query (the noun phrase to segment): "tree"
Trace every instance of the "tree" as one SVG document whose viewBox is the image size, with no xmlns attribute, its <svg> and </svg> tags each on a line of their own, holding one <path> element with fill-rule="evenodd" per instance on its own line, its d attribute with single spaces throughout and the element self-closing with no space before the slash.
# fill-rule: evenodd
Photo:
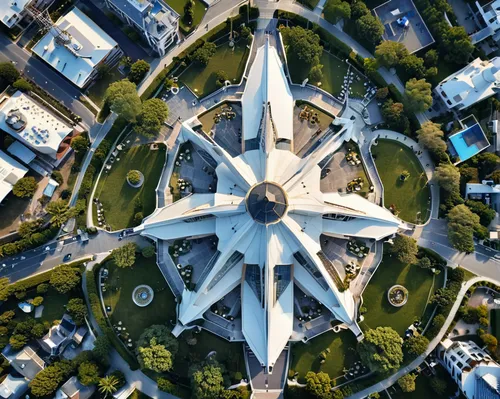
<svg viewBox="0 0 500 399">
<path fill-rule="evenodd" d="M 13 64 L 10 62 L 2 62 L 4 63 L 0 63 L 0 81 L 4 83 L 6 85 L 10 85 L 17 81 L 20 77 L 20 74 Z"/>
<path fill-rule="evenodd" d="M 191 379 L 194 398 L 199 399 L 218 399 L 224 388 L 224 380 L 221 368 L 216 364 L 209 363 L 205 365 L 200 369 L 197 370 L 192 374 Z"/>
<path fill-rule="evenodd" d="M 490 334 L 486 333 L 484 335 L 483 333 L 480 337 L 483 342 L 488 348 L 489 351 L 494 353 L 495 352 L 498 345 L 498 342 L 496 337 Z"/>
<path fill-rule="evenodd" d="M 479 168 L 481 177 L 485 177 L 494 171 L 500 162 L 500 158 L 496 154 L 487 152 L 483 152 L 474 157 L 474 159 L 477 163 Z"/>
<path fill-rule="evenodd" d="M 408 55 L 408 52 L 404 44 L 400 42 L 388 41 L 384 41 L 376 47 L 375 53 L 375 57 L 380 64 L 389 67 L 399 64 L 401 59 Z"/>
<path fill-rule="evenodd" d="M 38 397 L 49 397 L 55 392 L 60 384 L 67 379 L 74 369 L 70 361 L 64 360 L 53 363 L 38 373 L 29 385 L 32 394 Z"/>
<path fill-rule="evenodd" d="M 37 294 L 43 294 L 47 293 L 49 288 L 49 284 L 45 283 L 42 283 L 38 285 L 36 290 Z"/>
<path fill-rule="evenodd" d="M 143 331 L 137 342 L 137 347 L 144 347 L 148 345 L 153 338 L 156 339 L 157 344 L 164 345 L 172 354 L 174 357 L 178 351 L 178 341 L 172 334 L 170 329 L 164 325 L 152 325 Z"/>
<path fill-rule="evenodd" d="M 492 173 L 491 178 L 495 183 L 496 184 L 500 184 L 500 170 L 497 170 Z"/>
<path fill-rule="evenodd" d="M 219 87 L 223 87 L 225 83 L 225 82 L 229 80 L 229 77 L 227 73 L 223 70 L 219 70 L 216 74 L 216 85 Z"/>
<path fill-rule="evenodd" d="M 315 397 L 321 399 L 327 399 L 331 398 L 331 380 L 328 374 L 323 372 L 317 373 L 310 371 L 306 375 L 306 390 L 310 392 Z"/>
<path fill-rule="evenodd" d="M 241 29 L 240 33 L 241 37 L 247 41 L 249 43 L 251 42 L 252 38 L 252 29 L 247 26 L 242 26 Z"/>
<path fill-rule="evenodd" d="M 28 342 L 29 340 L 27 336 L 22 334 L 15 334 L 10 337 L 9 342 L 9 343 L 14 350 L 19 350 L 25 346 Z"/>
<path fill-rule="evenodd" d="M 432 152 L 436 154 L 437 153 L 446 151 L 447 148 L 446 143 L 443 139 L 444 135 L 441 129 L 439 124 L 428 121 L 422 124 L 420 129 L 417 132 L 419 142 L 426 148 Z"/>
<path fill-rule="evenodd" d="M 14 317 L 15 316 L 15 312 L 11 310 L 7 311 L 6 311 L 0 315 L 0 323 L 1 325 L 5 325 L 9 323 Z"/>
<path fill-rule="evenodd" d="M 460 173 L 458 169 L 454 165 L 450 164 L 440 164 L 435 170 L 435 177 L 438 183 L 443 189 L 449 193 L 455 192 L 459 189 L 460 177 Z"/>
<path fill-rule="evenodd" d="M 108 375 L 100 379 L 98 383 L 98 391 L 102 394 L 104 394 L 105 398 L 109 396 L 113 396 L 111 395 L 118 390 L 118 388 L 120 381 L 116 377 L 112 375 Z"/>
<path fill-rule="evenodd" d="M 13 83 L 13 86 L 14 88 L 23 92 L 28 92 L 32 90 L 33 88 L 33 86 L 26 80 L 22 78 L 18 79 Z"/>
<path fill-rule="evenodd" d="M 78 135 L 71 140 L 71 148 L 77 153 L 82 153 L 86 152 L 89 146 L 89 142 L 87 138 L 86 137 L 82 135 Z"/>
<path fill-rule="evenodd" d="M 431 388 L 439 397 L 443 397 L 447 389 L 447 385 L 446 381 L 438 377 L 432 377 L 430 383 Z"/>
<path fill-rule="evenodd" d="M 324 8 L 324 17 L 329 23 L 335 24 L 343 19 L 351 19 L 351 8 L 348 2 L 339 0 L 328 0 Z"/>
<path fill-rule="evenodd" d="M 50 280 L 50 284 L 60 293 L 64 294 L 70 292 L 74 288 L 80 283 L 81 277 L 80 271 L 78 268 L 72 267 L 69 265 L 62 265 L 52 270 Z"/>
<path fill-rule="evenodd" d="M 480 223 L 484 226 L 488 226 L 494 219 L 496 214 L 495 210 L 491 208 L 487 205 L 479 201 L 468 200 L 464 203 L 469 209 L 480 217 Z"/>
<path fill-rule="evenodd" d="M 98 383 L 100 379 L 99 376 L 99 369 L 97 365 L 93 362 L 85 361 L 80 364 L 78 368 L 78 379 L 80 383 L 86 386 L 92 385 Z"/>
<path fill-rule="evenodd" d="M 101 359 L 105 359 L 108 355 L 111 348 L 111 344 L 108 337 L 105 335 L 98 335 L 95 341 L 94 342 L 94 347 L 92 350 L 96 358 Z"/>
<path fill-rule="evenodd" d="M 291 54 L 307 64 L 313 66 L 319 63 L 319 60 L 323 51 L 323 48 L 320 44 L 320 37 L 312 31 L 297 26 L 292 28 L 286 28 L 282 29 L 282 34 Z"/>
<path fill-rule="evenodd" d="M 405 235 L 397 234 L 393 241 L 393 245 L 391 250 L 397 257 L 399 261 L 405 264 L 413 264 L 417 263 L 417 258 L 418 248 L 417 243 L 415 239 Z"/>
<path fill-rule="evenodd" d="M 317 64 L 312 67 L 309 72 L 309 79 L 313 82 L 315 83 L 320 82 L 323 77 L 323 71 L 322 73 L 323 65 L 321 64 Z"/>
<path fill-rule="evenodd" d="M 130 184 L 135 185 L 137 185 L 141 180 L 141 175 L 139 171 L 135 170 L 131 170 L 127 173 L 126 177 Z"/>
<path fill-rule="evenodd" d="M 18 234 L 23 238 L 29 238 L 37 231 L 38 231 L 43 224 L 43 219 L 39 219 L 32 221 L 28 221 L 22 222 L 19 226 L 18 230 Z"/>
<path fill-rule="evenodd" d="M 425 269 L 429 269 L 432 267 L 432 263 L 429 258 L 425 256 L 418 260 L 417 264 L 420 268 Z"/>
<path fill-rule="evenodd" d="M 432 49 L 428 51 L 427 51 L 424 56 L 424 62 L 425 66 L 429 68 L 437 66 L 439 58 L 439 55 L 437 51 L 438 50 Z"/>
<path fill-rule="evenodd" d="M 136 90 L 136 85 L 127 79 L 124 79 L 120 81 L 112 83 L 105 92 L 104 99 L 109 106 L 110 110 L 116 113 L 128 122 L 134 122 L 141 109 L 141 101 Z"/>
<path fill-rule="evenodd" d="M 152 338 L 150 341 L 148 346 L 141 346 L 137 348 L 138 356 L 138 360 L 142 368 L 146 368 L 152 370 L 156 372 L 165 372 L 169 371 L 172 367 L 173 363 L 172 353 L 162 344 L 158 344 L 156 338 Z"/>
<path fill-rule="evenodd" d="M 68 301 L 67 308 L 66 308 L 73 320 L 77 326 L 81 325 L 85 323 L 85 319 L 88 313 L 86 303 L 80 298 L 74 298 Z"/>
<path fill-rule="evenodd" d="M 144 219 L 144 215 L 143 212 L 136 212 L 134 216 L 134 223 L 135 225 L 139 225 L 141 224 L 143 219 Z"/>
<path fill-rule="evenodd" d="M 119 267 L 131 267 L 135 262 L 135 253 L 137 250 L 137 245 L 134 243 L 128 243 L 119 248 L 114 249 L 111 253 L 113 257 L 115 264 Z"/>
<path fill-rule="evenodd" d="M 177 391 L 177 387 L 172 382 L 165 378 L 159 378 L 157 379 L 157 383 L 158 387 L 161 391 L 169 393 L 175 395 Z"/>
<path fill-rule="evenodd" d="M 370 14 L 367 14 L 362 16 L 356 20 L 356 28 L 359 35 L 360 36 L 375 44 L 381 43 L 383 33 L 385 28 L 378 18 L 375 17 Z"/>
<path fill-rule="evenodd" d="M 33 298 L 32 302 L 33 306 L 38 307 L 36 306 L 40 306 L 43 302 L 44 298 L 40 296 L 36 296 L 38 297 Z"/>
<path fill-rule="evenodd" d="M 200 65 L 204 66 L 208 65 L 209 62 L 211 58 L 216 52 L 216 47 L 215 43 L 209 42 L 205 42 L 202 46 L 195 50 L 192 56 L 193 60 L 200 64 Z"/>
<path fill-rule="evenodd" d="M 413 336 L 403 342 L 403 350 L 406 356 L 407 356 L 411 359 L 414 359 L 425 352 L 429 344 L 429 340 L 423 335 L 419 335 L 417 336 Z"/>
<path fill-rule="evenodd" d="M 464 60 L 468 60 L 474 49 L 474 45 L 472 43 L 470 38 L 465 30 L 462 26 L 455 26 L 447 28 L 446 32 L 442 36 L 441 46 L 440 47 L 445 55 L 444 59 L 462 65 Z"/>
<path fill-rule="evenodd" d="M 144 60 L 141 59 L 132 64 L 128 75 L 128 79 L 132 82 L 136 84 L 139 84 L 150 70 L 150 64 Z"/>
<path fill-rule="evenodd" d="M 398 131 L 405 133 L 409 130 L 409 121 L 404 112 L 404 107 L 402 103 L 394 103 L 393 100 L 388 100 L 383 104 L 382 109 L 382 114 L 389 128 Z"/>
<path fill-rule="evenodd" d="M 417 374 L 412 374 L 410 373 L 399 378 L 398 380 L 398 384 L 404 393 L 409 393 L 415 391 L 416 388 L 415 381 L 417 377 Z"/>
<path fill-rule="evenodd" d="M 376 93 L 376 98 L 380 100 L 382 100 L 386 99 L 389 93 L 389 91 L 387 87 L 381 87 L 383 88 L 379 88 Z"/>
<path fill-rule="evenodd" d="M 426 68 L 424 67 L 424 63 L 423 59 L 413 54 L 407 54 L 406 56 L 402 57 L 399 64 L 405 71 L 408 75 L 420 79 L 424 77 L 426 72 Z"/>
<path fill-rule="evenodd" d="M 154 257 L 156 253 L 155 251 L 155 247 L 151 245 L 152 246 L 147 246 L 142 249 L 141 253 L 143 257 L 148 258 Z"/>
<path fill-rule="evenodd" d="M 137 123 L 134 127 L 134 131 L 139 134 L 149 138 L 153 137 L 159 133 L 162 125 L 168 116 L 168 106 L 162 100 L 155 98 L 145 101 L 141 111 L 137 117 Z"/>
<path fill-rule="evenodd" d="M 31 332 L 32 337 L 38 339 L 42 338 L 48 331 L 48 327 L 42 323 L 38 323 L 34 325 Z"/>
<path fill-rule="evenodd" d="M 193 21 L 194 15 L 194 4 L 195 6 L 194 0 L 187 0 L 185 4 L 184 9 L 183 22 L 187 25 L 191 25 Z"/>
<path fill-rule="evenodd" d="M 422 112 L 431 107 L 433 101 L 432 99 L 431 84 L 424 79 L 419 80 L 412 78 L 406 82 L 405 91 L 409 103 L 412 108 L 414 112 Z"/>
<path fill-rule="evenodd" d="M 389 327 L 378 327 L 375 329 L 371 329 L 366 332 L 364 340 L 360 342 L 358 351 L 364 364 L 367 364 L 371 371 L 385 373 L 398 368 L 403 360 L 402 343 L 402 339 L 396 331 Z"/>
<path fill-rule="evenodd" d="M 32 198 L 36 191 L 37 191 L 38 185 L 34 177 L 28 176 L 29 177 L 24 177 L 18 180 L 14 185 L 12 191 L 15 196 L 22 198 Z"/>
<path fill-rule="evenodd" d="M 470 211 L 470 209 L 465 205 L 461 204 L 456 206 L 450 210 L 447 216 L 448 218 L 448 238 L 455 249 L 460 250 L 458 251 L 469 253 L 474 252 L 474 246 L 473 235 L 475 230 L 479 225 L 479 216 Z"/>
<path fill-rule="evenodd" d="M 58 199 L 49 203 L 46 207 L 46 210 L 49 215 L 51 215 L 50 223 L 56 227 L 60 227 L 70 219 L 76 216 L 75 208 L 70 208 L 67 200 Z"/>
<path fill-rule="evenodd" d="M 365 15 L 369 15 L 370 11 L 364 2 L 360 0 L 355 0 L 351 2 L 351 18 L 354 20 L 358 19 Z"/>
</svg>

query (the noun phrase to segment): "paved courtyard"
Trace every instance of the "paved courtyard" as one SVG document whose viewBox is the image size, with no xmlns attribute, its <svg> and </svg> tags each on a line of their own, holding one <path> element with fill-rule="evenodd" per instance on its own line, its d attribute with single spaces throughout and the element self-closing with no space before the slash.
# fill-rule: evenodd
<svg viewBox="0 0 500 399">
<path fill-rule="evenodd" d="M 345 269 L 345 265 L 351 262 L 362 265 L 364 259 L 360 259 L 347 250 L 347 240 L 331 237 L 325 235 L 321 235 L 320 238 L 321 249 L 326 256 L 332 263 L 343 281 L 346 275 Z"/>
<path fill-rule="evenodd" d="M 323 113 L 319 112 L 319 123 L 311 123 L 311 121 L 304 119 L 303 121 L 300 117 L 301 107 L 295 105 L 294 109 L 293 130 L 294 153 L 302 158 L 307 152 L 320 138 L 324 137 L 326 131 L 333 120 L 333 117 Z M 314 112 L 318 110 L 313 108 Z M 310 108 L 309 104 L 307 108 Z"/>
<path fill-rule="evenodd" d="M 215 253 L 217 249 L 217 244 L 218 240 L 216 235 L 212 236 L 191 240 L 191 250 L 186 254 L 180 255 L 177 262 L 183 266 L 191 265 L 193 268 L 191 283 L 197 284 L 198 281 L 209 261 Z"/>
<path fill-rule="evenodd" d="M 193 192 L 198 193 L 207 193 L 215 191 L 217 177 L 214 168 L 198 153 L 198 149 L 194 146 L 192 146 L 193 150 L 191 151 L 192 157 L 192 161 L 185 161 L 181 162 L 181 166 L 175 168 L 174 172 L 177 172 L 179 177 L 188 181 L 192 184 Z"/>
<path fill-rule="evenodd" d="M 379 18 L 385 27 L 385 32 L 383 35 L 384 40 L 388 40 L 403 43 L 411 54 L 433 43 L 434 40 L 412 1 L 413 0 L 391 0 L 375 8 L 373 11 Z M 409 20 L 409 25 L 405 28 L 401 27 L 397 22 L 398 19 L 405 17 Z"/>
</svg>

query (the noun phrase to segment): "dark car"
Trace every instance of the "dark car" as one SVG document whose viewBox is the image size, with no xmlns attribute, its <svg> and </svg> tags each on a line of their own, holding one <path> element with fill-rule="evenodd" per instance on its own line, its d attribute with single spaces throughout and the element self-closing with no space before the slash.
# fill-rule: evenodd
<svg viewBox="0 0 500 399">
<path fill-rule="evenodd" d="M 63 261 L 66 262 L 70 261 L 72 256 L 72 254 L 68 254 L 64 256 Z"/>
</svg>

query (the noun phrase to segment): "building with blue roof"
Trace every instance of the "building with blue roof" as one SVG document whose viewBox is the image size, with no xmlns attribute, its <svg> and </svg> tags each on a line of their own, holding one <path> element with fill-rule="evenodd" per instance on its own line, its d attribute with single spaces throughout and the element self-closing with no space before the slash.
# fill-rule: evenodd
<svg viewBox="0 0 500 399">
<path fill-rule="evenodd" d="M 128 24 L 140 31 L 150 47 L 161 56 L 165 55 L 168 47 L 172 45 L 178 38 L 178 27 L 179 15 L 171 8 L 167 4 L 160 0 L 105 0 L 107 7 L 115 13 Z"/>
<path fill-rule="evenodd" d="M 452 135 L 448 139 L 448 149 L 451 155 L 457 159 L 455 165 L 467 160 L 490 146 L 490 144 L 481 126 L 473 116 L 471 116 L 459 122 L 464 126 L 464 129 Z"/>
</svg>

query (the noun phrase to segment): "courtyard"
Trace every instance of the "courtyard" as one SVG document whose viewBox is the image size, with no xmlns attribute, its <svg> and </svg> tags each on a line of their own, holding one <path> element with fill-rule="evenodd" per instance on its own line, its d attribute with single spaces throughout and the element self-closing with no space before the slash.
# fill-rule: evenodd
<svg viewBox="0 0 500 399">
<path fill-rule="evenodd" d="M 334 117 L 310 103 L 303 101 L 296 101 L 294 108 L 293 133 L 294 153 L 300 157 L 302 157 L 322 138 L 334 119 Z"/>
<path fill-rule="evenodd" d="M 384 248 L 384 257 L 363 293 L 363 305 L 367 310 L 361 325 L 362 329 L 371 329 L 381 326 L 391 327 L 403 336 L 408 327 L 416 320 L 423 316 L 431 296 L 435 289 L 443 286 L 444 272 L 436 276 L 429 270 L 423 269 L 415 265 L 406 265 L 398 261 L 393 254 L 387 253 L 388 248 L 387 244 Z M 409 291 L 407 303 L 401 307 L 392 306 L 387 299 L 388 289 L 397 284 L 404 286 Z"/>
<path fill-rule="evenodd" d="M 241 40 L 231 48 L 228 42 L 218 45 L 216 52 L 210 59 L 206 66 L 194 62 L 179 76 L 179 80 L 186 85 L 195 93 L 198 98 L 202 98 L 215 91 L 219 88 L 216 83 L 216 75 L 218 71 L 225 71 L 231 83 L 236 84 L 241 80 L 250 51 L 245 40 Z"/>
<path fill-rule="evenodd" d="M 105 224 L 109 225 L 112 230 L 116 230 L 134 226 L 138 223 L 134 220 L 135 214 L 141 211 L 144 217 L 152 213 L 156 206 L 156 195 L 155 191 L 162 173 L 166 155 L 166 148 L 164 144 L 158 144 L 155 150 L 148 144 L 124 148 L 117 156 L 109 169 L 105 166 L 98 183 L 94 198 L 99 200 L 102 206 Z M 141 187 L 135 188 L 128 184 L 126 178 L 129 170 L 139 170 L 144 176 L 144 182 Z M 96 207 L 94 203 L 94 223 L 98 225 Z"/>
<path fill-rule="evenodd" d="M 384 187 L 384 203 L 385 207 L 396 211 L 399 217 L 407 222 L 421 224 L 428 220 L 430 213 L 430 189 L 428 185 L 427 177 L 419 161 L 413 151 L 409 148 L 395 141 L 382 139 L 377 139 L 377 145 L 372 145 L 371 150 L 376 166 Z M 401 179 L 401 175 L 403 171 L 408 171 L 410 176 L 403 181 Z"/>
</svg>

